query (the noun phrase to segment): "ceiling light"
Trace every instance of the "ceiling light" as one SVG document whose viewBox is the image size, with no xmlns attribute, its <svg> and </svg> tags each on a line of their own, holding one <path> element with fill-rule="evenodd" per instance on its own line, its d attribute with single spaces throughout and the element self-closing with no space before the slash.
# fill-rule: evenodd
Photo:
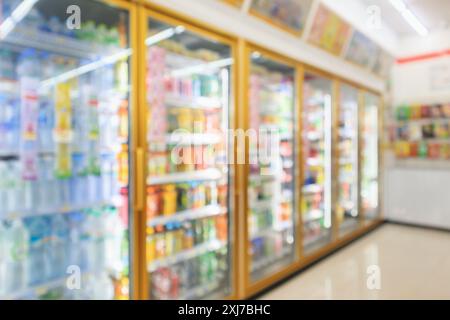
<svg viewBox="0 0 450 320">
<path fill-rule="evenodd" d="M 390 2 L 395 9 L 399 12 L 408 23 L 419 35 L 424 36 L 428 35 L 428 31 L 427 29 L 420 21 L 414 13 L 410 10 L 409 9 L 403 1 L 404 0 L 390 0 Z"/>
</svg>

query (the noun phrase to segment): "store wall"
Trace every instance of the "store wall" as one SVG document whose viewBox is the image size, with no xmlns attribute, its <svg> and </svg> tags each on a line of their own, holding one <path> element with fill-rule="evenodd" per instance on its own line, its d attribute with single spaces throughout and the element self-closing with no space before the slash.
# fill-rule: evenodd
<svg viewBox="0 0 450 320">
<path fill-rule="evenodd" d="M 276 28 L 257 18 L 253 17 L 238 9 L 217 0 L 197 0 L 193 1 L 179 0 L 152 0 L 151 2 L 173 11 L 178 12 L 225 31 L 230 34 L 249 40 L 257 44 L 268 48 L 292 58 L 325 70 L 366 86 L 375 90 L 380 91 L 384 91 L 384 82 L 378 77 L 360 67 L 356 66 L 313 46 L 306 43 L 300 38 Z M 317 7 L 320 1 L 316 0 L 313 7 Z"/>
<path fill-rule="evenodd" d="M 385 217 L 391 220 L 403 222 L 450 229 L 450 163 L 445 161 L 423 160 L 397 161 L 391 153 L 387 151 L 385 161 L 385 186 L 384 190 L 385 202 Z M 450 55 L 445 55 L 441 57 L 395 65 L 392 75 L 392 105 L 397 106 L 401 104 L 417 103 L 421 104 L 436 103 L 450 103 Z"/>
</svg>

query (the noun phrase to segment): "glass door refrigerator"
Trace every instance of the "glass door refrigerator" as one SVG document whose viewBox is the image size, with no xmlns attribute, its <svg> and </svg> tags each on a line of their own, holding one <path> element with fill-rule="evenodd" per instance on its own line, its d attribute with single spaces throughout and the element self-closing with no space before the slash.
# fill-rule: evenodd
<svg viewBox="0 0 450 320">
<path fill-rule="evenodd" d="M 272 276 L 291 267 L 297 258 L 296 235 L 296 187 L 295 178 L 297 161 L 296 132 L 297 128 L 296 123 L 297 116 L 296 109 L 296 65 L 282 58 L 268 52 L 249 46 L 246 53 L 250 63 L 248 73 L 248 115 L 247 119 L 248 151 L 248 163 L 246 164 L 247 202 L 246 240 L 248 249 L 246 271 L 249 275 L 247 285 L 251 288 L 260 284 Z"/>
<path fill-rule="evenodd" d="M 303 227 L 303 250 L 306 255 L 330 243 L 332 234 L 332 208 L 333 204 L 332 197 L 332 148 L 333 134 L 332 130 L 333 114 L 332 101 L 333 83 L 331 79 L 306 71 L 304 78 L 304 100 L 302 114 L 302 156 L 303 160 L 302 169 L 303 183 L 301 193 L 301 207 Z"/>
<path fill-rule="evenodd" d="M 224 298 L 230 296 L 232 289 L 232 243 L 230 238 L 233 209 L 233 167 L 229 165 L 228 156 L 232 150 L 227 138 L 228 130 L 232 125 L 233 90 L 232 86 L 233 68 L 233 44 L 229 39 L 159 14 L 148 12 L 144 21 L 147 33 L 145 39 L 146 62 L 145 101 L 147 112 L 146 152 L 147 156 L 146 223 L 146 256 L 147 286 L 144 290 L 147 298 L 157 300 Z"/>
<path fill-rule="evenodd" d="M 337 134 L 338 134 L 337 161 L 338 168 L 337 175 L 337 184 L 336 218 L 336 222 L 339 226 L 339 237 L 357 229 L 359 225 L 359 200 L 359 150 L 358 146 L 359 136 L 359 90 L 356 88 L 344 83 L 340 83 L 338 92 L 339 100 L 337 119 L 338 123 Z"/>
<path fill-rule="evenodd" d="M 379 206 L 379 179 L 380 157 L 379 149 L 380 133 L 380 106 L 381 100 L 379 96 L 368 92 L 364 92 L 363 97 L 361 133 L 361 149 L 361 192 L 360 197 L 362 214 L 365 221 L 372 221 L 380 217 Z"/>
<path fill-rule="evenodd" d="M 118 1 L 58 0 L 0 0 L 0 261 L 0 299 L 129 299 L 130 264 L 129 259 L 129 172 L 130 54 L 130 5 Z"/>
</svg>

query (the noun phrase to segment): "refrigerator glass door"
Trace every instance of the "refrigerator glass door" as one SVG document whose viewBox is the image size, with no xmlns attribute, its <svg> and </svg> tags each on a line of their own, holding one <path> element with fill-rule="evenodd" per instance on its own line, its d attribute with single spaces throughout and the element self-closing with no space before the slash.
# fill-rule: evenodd
<svg viewBox="0 0 450 320">
<path fill-rule="evenodd" d="M 365 102 L 363 113 L 362 136 L 362 166 L 361 189 L 361 194 L 362 208 L 365 220 L 372 220 L 379 217 L 379 187 L 378 183 L 379 179 L 379 118 L 380 98 L 377 96 L 366 92 L 364 100 Z"/>
<path fill-rule="evenodd" d="M 278 62 L 266 57 L 257 51 L 251 53 L 251 58 L 249 92 L 249 121 L 250 135 L 248 191 L 248 237 L 250 252 L 250 277 L 252 282 L 259 280 L 290 265 L 295 260 L 295 210 L 295 178 L 295 145 L 294 126 L 296 117 L 295 110 L 295 68 Z"/>
<path fill-rule="evenodd" d="M 128 11 L 99 1 L 77 0 L 1 0 L 0 5 L 0 258 L 0 298 L 13 299 L 127 299 L 129 295 L 129 111 L 130 102 L 129 67 L 130 56 L 129 27 L 130 17 Z"/>
<path fill-rule="evenodd" d="M 338 172 L 338 183 L 336 209 L 336 218 L 339 225 L 339 235 L 341 236 L 358 228 L 358 169 L 358 90 L 350 85 L 343 84 L 339 86 L 340 93 L 340 97 L 338 113 Z"/>
<path fill-rule="evenodd" d="M 149 117 L 147 137 L 148 142 L 147 215 L 146 259 L 149 278 L 149 299 L 209 299 L 227 297 L 231 291 L 231 244 L 229 240 L 230 215 L 232 211 L 230 190 L 232 173 L 228 164 L 229 148 L 227 134 L 230 125 L 231 85 L 231 75 L 233 67 L 232 51 L 230 45 L 222 43 L 206 32 L 194 33 L 188 25 L 174 25 L 149 17 L 146 43 L 147 59 L 147 71 L 146 88 Z"/>
<path fill-rule="evenodd" d="M 331 239 L 332 215 L 332 187 L 331 183 L 332 163 L 332 80 L 306 72 L 304 82 L 304 101 L 302 113 L 303 165 L 303 182 L 301 202 L 301 209 L 303 220 L 303 228 L 304 236 L 303 240 L 304 250 L 307 255 L 329 243 Z"/>
</svg>

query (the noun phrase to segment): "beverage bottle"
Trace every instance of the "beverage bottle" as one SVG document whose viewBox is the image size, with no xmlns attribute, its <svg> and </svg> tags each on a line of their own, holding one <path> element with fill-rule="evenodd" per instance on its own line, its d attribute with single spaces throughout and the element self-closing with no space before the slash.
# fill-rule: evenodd
<svg viewBox="0 0 450 320">
<path fill-rule="evenodd" d="M 27 209 L 32 209 L 36 202 L 37 177 L 38 141 L 38 124 L 39 102 L 38 92 L 40 76 L 40 63 L 35 49 L 26 49 L 20 55 L 17 68 L 17 74 L 19 79 L 20 91 L 20 108 L 21 130 L 21 140 L 20 144 L 22 179 L 25 180 L 24 199 L 24 204 Z"/>
<path fill-rule="evenodd" d="M 124 227 L 121 220 L 116 208 L 112 208 L 105 210 L 104 214 L 105 234 L 105 263 L 107 267 L 113 270 L 122 270 L 122 239 L 124 231 Z"/>
<path fill-rule="evenodd" d="M 51 279 L 60 278 L 64 276 L 68 266 L 68 257 L 70 246 L 69 239 L 70 241 L 70 231 L 68 222 L 65 216 L 60 214 L 56 214 L 50 217 L 50 226 L 51 234 L 50 238 L 49 249 L 50 277 Z"/>
<path fill-rule="evenodd" d="M 87 189 L 87 177 L 85 159 L 85 154 L 81 152 L 76 152 L 72 154 L 73 175 L 70 180 L 71 188 L 70 187 L 71 195 L 71 203 L 75 206 L 81 205 L 86 202 L 86 198 L 85 193 Z"/>
<path fill-rule="evenodd" d="M 100 214 L 99 210 L 93 209 L 86 213 L 86 216 L 82 224 L 82 240 L 81 244 L 82 250 L 82 257 L 84 268 L 90 272 L 98 271 L 102 268 L 101 262 L 105 260 L 102 257 L 104 253 L 102 245 L 102 238 L 101 240 L 102 232 L 102 228 L 100 218 Z"/>
<path fill-rule="evenodd" d="M 123 144 L 121 148 L 121 150 L 117 157 L 118 157 L 118 180 L 120 184 L 124 186 L 128 185 L 129 181 L 128 171 L 128 145 L 124 144 Z"/>
<path fill-rule="evenodd" d="M 5 292 L 9 293 L 23 289 L 27 283 L 27 265 L 28 243 L 29 235 L 21 220 L 15 220 L 5 226 L 3 237 L 3 251 L 4 255 L 3 266 L 3 272 L 5 282 L 3 286 Z"/>
<path fill-rule="evenodd" d="M 35 217 L 26 218 L 24 222 L 29 234 L 29 244 L 28 269 L 28 284 L 30 286 L 39 284 L 48 280 L 50 268 L 49 262 L 49 243 L 48 239 L 50 235 L 50 226 L 48 217 L 37 216 Z"/>
<path fill-rule="evenodd" d="M 56 179 L 54 175 L 54 159 L 53 155 L 49 154 L 43 154 L 39 159 L 39 172 L 38 187 L 39 209 L 47 211 L 54 209 L 59 205 L 58 196 L 58 187 Z"/>
<path fill-rule="evenodd" d="M 75 212 L 68 214 L 68 241 L 69 241 L 68 248 L 67 261 L 68 265 L 77 265 L 82 271 L 85 267 L 82 263 L 81 255 L 82 237 L 81 231 L 82 231 L 81 227 L 83 222 L 84 216 L 81 212 Z"/>
</svg>

